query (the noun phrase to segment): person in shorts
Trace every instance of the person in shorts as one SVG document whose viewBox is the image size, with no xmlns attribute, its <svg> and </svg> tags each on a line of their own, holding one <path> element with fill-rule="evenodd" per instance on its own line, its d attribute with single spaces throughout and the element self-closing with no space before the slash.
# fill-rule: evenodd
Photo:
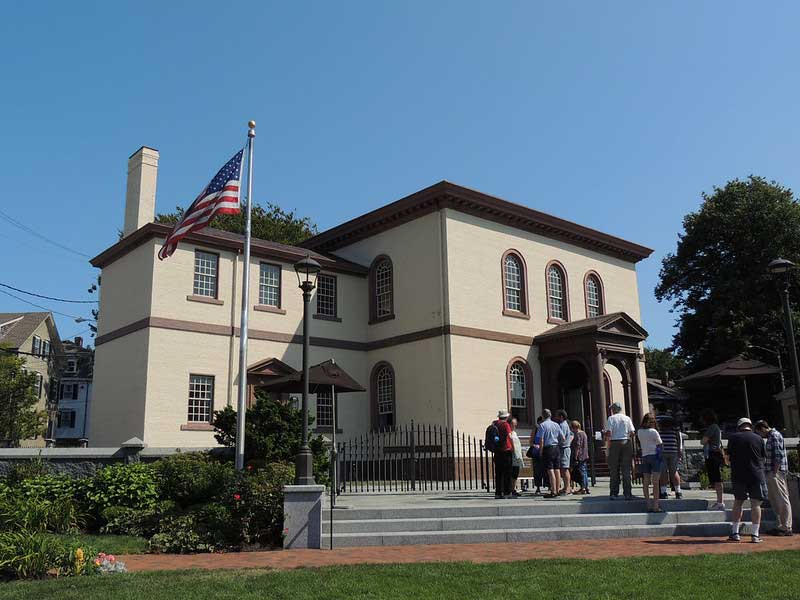
<svg viewBox="0 0 800 600">
<path fill-rule="evenodd" d="M 761 517 L 762 485 L 764 478 L 763 468 L 765 457 L 765 446 L 762 437 L 752 431 L 752 421 L 748 418 L 740 418 L 737 424 L 737 432 L 729 437 L 727 450 L 731 468 L 731 476 L 733 484 L 734 502 L 732 513 L 731 533 L 727 541 L 740 542 L 740 527 L 744 501 L 750 499 L 752 525 L 751 540 L 754 544 L 762 541 L 759 534 Z"/>
<path fill-rule="evenodd" d="M 643 492 L 647 507 L 647 512 L 660 513 L 664 512 L 659 506 L 659 483 L 662 467 L 661 455 L 663 448 L 663 443 L 656 426 L 656 420 L 652 414 L 646 413 L 643 418 L 637 434 L 642 453 L 641 471 L 643 479 Z M 652 485 L 652 501 L 649 495 L 649 489 Z"/>
<path fill-rule="evenodd" d="M 702 440 L 704 452 L 706 473 L 708 477 L 710 485 L 715 489 L 716 495 L 716 502 L 710 506 L 710 510 L 725 510 L 725 506 L 723 502 L 723 487 L 721 469 L 724 464 L 724 456 L 722 448 L 722 434 L 715 413 L 709 411 L 704 416 L 704 420 L 706 427 Z"/>
<path fill-rule="evenodd" d="M 561 409 L 556 411 L 556 421 L 560 427 L 563 439 L 559 444 L 559 472 L 564 488 L 559 491 L 559 495 L 571 495 L 571 444 L 574 436 L 570 428 L 567 414 L 565 410 Z"/>
<path fill-rule="evenodd" d="M 560 450 L 559 446 L 563 441 L 563 433 L 559 424 L 552 420 L 552 412 L 548 409 L 544 409 L 542 415 L 543 419 L 539 427 L 541 434 L 541 450 L 543 467 L 548 476 L 550 484 L 550 492 L 543 497 L 548 498 L 554 498 L 558 496 L 558 482 L 557 473 L 560 468 L 561 462 Z"/>
<path fill-rule="evenodd" d="M 674 489 L 676 499 L 682 499 L 680 475 L 678 470 L 679 466 L 680 458 L 682 454 L 682 437 L 680 429 L 678 425 L 672 416 L 667 416 L 659 422 L 660 433 L 663 443 L 663 468 L 661 476 L 661 488 L 660 499 L 668 499 L 668 488 L 671 482 Z"/>
<path fill-rule="evenodd" d="M 511 429 L 510 437 L 512 442 L 512 455 L 511 478 L 511 497 L 520 497 L 520 493 L 516 489 L 520 471 L 523 466 L 523 458 L 521 442 L 516 430 L 517 430 L 518 422 L 517 418 L 512 417 L 510 421 Z"/>
</svg>

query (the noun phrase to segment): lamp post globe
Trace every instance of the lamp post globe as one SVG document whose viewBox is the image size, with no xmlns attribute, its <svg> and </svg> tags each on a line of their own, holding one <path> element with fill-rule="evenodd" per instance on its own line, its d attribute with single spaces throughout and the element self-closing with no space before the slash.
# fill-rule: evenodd
<svg viewBox="0 0 800 600">
<path fill-rule="evenodd" d="M 301 402 L 302 436 L 295 464 L 295 485 L 314 485 L 313 468 L 313 458 L 308 441 L 308 399 L 309 389 L 310 317 L 309 306 L 311 294 L 315 287 L 318 274 L 321 270 L 321 265 L 308 255 L 295 263 L 294 268 L 297 275 L 299 287 L 302 291 L 303 301 L 303 352 L 302 356 L 303 386 Z"/>
<path fill-rule="evenodd" d="M 790 273 L 796 266 L 792 261 L 781 258 L 777 258 L 769 263 L 768 268 L 769 272 L 775 276 L 780 284 L 779 277 L 783 276 L 781 295 L 784 315 L 784 331 L 786 338 L 792 370 L 792 377 L 796 402 L 800 402 L 800 368 L 798 361 L 790 302 L 789 298 L 790 278 Z"/>
</svg>

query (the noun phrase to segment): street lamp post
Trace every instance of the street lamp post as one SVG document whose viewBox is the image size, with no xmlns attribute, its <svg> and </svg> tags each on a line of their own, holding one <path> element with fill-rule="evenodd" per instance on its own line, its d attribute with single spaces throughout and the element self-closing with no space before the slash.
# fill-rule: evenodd
<svg viewBox="0 0 800 600">
<path fill-rule="evenodd" d="M 789 296 L 790 272 L 796 265 L 787 259 L 779 258 L 770 262 L 768 268 L 771 274 L 778 276 L 783 275 L 783 280 L 782 299 L 785 322 L 785 333 L 791 362 L 793 382 L 796 402 L 800 403 L 800 366 L 798 366 L 798 362 Z"/>
<path fill-rule="evenodd" d="M 298 280 L 299 287 L 303 293 L 303 352 L 302 357 L 303 379 L 303 387 L 301 404 L 302 432 L 301 444 L 295 462 L 295 485 L 314 485 L 313 468 L 313 458 L 308 441 L 308 397 L 309 389 L 310 319 L 309 305 L 312 291 L 316 288 L 316 280 L 321 268 L 319 263 L 308 256 L 298 261 L 294 266 Z"/>
</svg>

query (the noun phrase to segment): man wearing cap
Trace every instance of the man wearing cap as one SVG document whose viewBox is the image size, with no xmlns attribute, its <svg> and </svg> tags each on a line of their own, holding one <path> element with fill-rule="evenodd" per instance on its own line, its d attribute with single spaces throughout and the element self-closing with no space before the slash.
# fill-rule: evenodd
<svg viewBox="0 0 800 600">
<path fill-rule="evenodd" d="M 752 421 L 748 418 L 741 418 L 737 423 L 737 432 L 729 436 L 727 451 L 731 467 L 731 475 L 733 484 L 734 502 L 732 513 L 732 522 L 731 533 L 728 540 L 734 542 L 740 542 L 740 527 L 744 501 L 750 499 L 752 527 L 751 540 L 754 544 L 762 541 L 759 534 L 761 515 L 762 492 L 761 487 L 764 478 L 762 466 L 765 458 L 764 442 L 760 436 L 752 431 Z"/>
<path fill-rule="evenodd" d="M 505 409 L 498 411 L 498 418 L 495 424 L 499 434 L 499 440 L 497 444 L 497 449 L 494 453 L 493 458 L 495 465 L 495 499 L 508 498 L 512 498 L 511 491 L 511 477 L 513 446 L 510 434 L 512 430 L 509 421 L 510 413 Z"/>
<path fill-rule="evenodd" d="M 636 430 L 630 418 L 621 412 L 622 408 L 621 403 L 615 402 L 611 405 L 612 416 L 608 417 L 604 436 L 608 443 L 608 464 L 610 472 L 610 499 L 617 499 L 619 495 L 620 479 L 620 470 L 622 474 L 622 483 L 625 500 L 633 500 L 632 484 L 633 436 Z"/>
<path fill-rule="evenodd" d="M 766 451 L 765 472 L 767 481 L 768 495 L 770 504 L 777 517 L 777 528 L 767 533 L 783 536 L 792 536 L 792 513 L 786 479 L 788 468 L 788 460 L 783 436 L 775 429 L 770 427 L 766 420 L 760 420 L 755 425 L 755 431 L 766 440 Z"/>
</svg>

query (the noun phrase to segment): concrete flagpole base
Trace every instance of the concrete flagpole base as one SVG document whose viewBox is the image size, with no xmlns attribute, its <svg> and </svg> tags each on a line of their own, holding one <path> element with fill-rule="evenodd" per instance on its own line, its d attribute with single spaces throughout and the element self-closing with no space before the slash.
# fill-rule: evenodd
<svg viewBox="0 0 800 600">
<path fill-rule="evenodd" d="M 284 487 L 284 532 L 283 549 L 320 549 L 322 540 L 322 499 L 326 487 L 322 485 L 292 485 Z"/>
</svg>

